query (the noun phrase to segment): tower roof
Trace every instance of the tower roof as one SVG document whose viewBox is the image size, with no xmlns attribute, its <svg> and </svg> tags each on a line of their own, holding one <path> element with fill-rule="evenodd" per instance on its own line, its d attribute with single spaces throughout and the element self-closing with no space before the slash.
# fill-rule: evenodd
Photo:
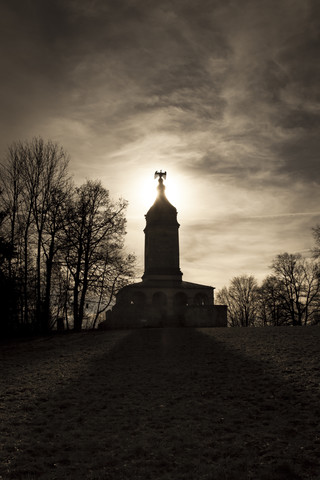
<svg viewBox="0 0 320 480">
<path fill-rule="evenodd" d="M 164 186 L 162 175 L 159 175 L 158 185 L 157 188 L 158 192 L 157 197 L 154 203 L 145 215 L 146 219 L 147 225 L 156 224 L 165 224 L 167 225 L 172 224 L 177 225 L 177 211 L 175 207 L 170 203 L 166 196 L 165 191 L 165 184 Z"/>
</svg>

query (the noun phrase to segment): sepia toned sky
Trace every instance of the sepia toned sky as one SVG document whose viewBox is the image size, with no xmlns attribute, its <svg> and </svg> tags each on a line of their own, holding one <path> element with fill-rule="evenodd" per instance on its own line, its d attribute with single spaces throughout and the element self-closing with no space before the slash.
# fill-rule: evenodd
<svg viewBox="0 0 320 480">
<path fill-rule="evenodd" d="M 128 200 L 127 249 L 137 254 L 140 275 L 143 269 L 144 215 L 153 202 L 152 193 L 157 186 L 152 174 L 158 169 L 167 170 L 167 197 L 177 207 L 180 226 L 181 267 L 185 280 L 212 285 L 219 289 L 235 276 L 246 273 L 255 275 L 260 282 L 270 271 L 269 266 L 276 254 L 286 252 L 308 255 L 313 244 L 311 227 L 320 223 L 320 116 L 319 33 L 320 3 L 316 0 L 119 0 L 6 0 L 0 5 L 0 154 L 2 158 L 10 142 L 39 136 L 59 142 L 71 155 L 70 167 L 76 182 L 99 178 L 115 199 L 121 196 Z"/>
</svg>

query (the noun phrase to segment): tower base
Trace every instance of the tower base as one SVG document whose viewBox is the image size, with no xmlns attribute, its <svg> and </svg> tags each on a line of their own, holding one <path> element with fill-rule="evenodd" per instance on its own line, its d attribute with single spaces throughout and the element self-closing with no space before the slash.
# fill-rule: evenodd
<svg viewBox="0 0 320 480">
<path fill-rule="evenodd" d="M 227 307 L 223 305 L 213 305 L 213 287 L 181 281 L 158 279 L 154 279 L 130 285 L 120 290 L 117 296 L 116 304 L 111 311 L 107 312 L 106 320 L 100 324 L 100 328 L 108 328 L 112 329 L 127 328 L 160 327 L 227 327 Z"/>
</svg>

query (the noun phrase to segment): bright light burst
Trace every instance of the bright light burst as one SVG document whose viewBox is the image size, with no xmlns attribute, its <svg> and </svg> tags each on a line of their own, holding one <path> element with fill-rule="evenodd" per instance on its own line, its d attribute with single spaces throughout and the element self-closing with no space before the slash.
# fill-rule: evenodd
<svg viewBox="0 0 320 480">
<path fill-rule="evenodd" d="M 149 175 L 141 178 L 139 192 L 139 203 L 143 206 L 146 211 L 152 206 L 156 198 L 157 194 L 158 178 L 156 179 L 153 178 L 153 172 Z M 166 188 L 165 192 L 168 199 L 175 207 L 179 209 L 179 206 L 183 204 L 184 191 L 181 178 L 179 175 L 175 175 L 172 173 L 167 173 L 167 177 L 164 181 Z"/>
</svg>

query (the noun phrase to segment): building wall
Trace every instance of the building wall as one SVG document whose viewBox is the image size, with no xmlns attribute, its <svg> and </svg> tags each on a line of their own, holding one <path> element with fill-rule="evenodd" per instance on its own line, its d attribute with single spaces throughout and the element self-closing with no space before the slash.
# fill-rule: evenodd
<svg viewBox="0 0 320 480">
<path fill-rule="evenodd" d="M 137 288 L 127 287 L 121 291 L 116 304 L 110 313 L 105 324 L 106 328 L 130 328 L 153 327 L 176 327 L 180 326 L 193 327 L 227 327 L 227 306 L 219 306 L 212 305 L 213 287 L 193 288 L 184 289 L 178 287 L 174 288 L 170 287 L 164 288 L 157 287 L 149 288 Z"/>
<path fill-rule="evenodd" d="M 166 226 L 160 225 L 155 225 L 145 229 L 145 269 L 144 278 L 146 278 L 150 275 L 160 274 L 161 275 L 176 275 L 181 279 L 181 275 L 179 263 L 179 250 L 178 227 L 173 225 Z"/>
<path fill-rule="evenodd" d="M 167 298 L 167 304 L 169 308 L 172 306 L 177 295 L 184 296 L 186 305 L 195 305 L 202 304 L 213 305 L 213 287 L 201 286 L 197 286 L 185 288 L 182 283 L 177 285 L 163 284 L 160 282 L 155 286 L 151 286 L 143 284 L 140 286 L 136 286 L 137 284 L 123 288 L 117 295 L 117 303 L 129 304 L 138 303 L 140 306 L 142 301 L 147 304 L 152 304 L 155 294 L 160 292 Z"/>
</svg>

